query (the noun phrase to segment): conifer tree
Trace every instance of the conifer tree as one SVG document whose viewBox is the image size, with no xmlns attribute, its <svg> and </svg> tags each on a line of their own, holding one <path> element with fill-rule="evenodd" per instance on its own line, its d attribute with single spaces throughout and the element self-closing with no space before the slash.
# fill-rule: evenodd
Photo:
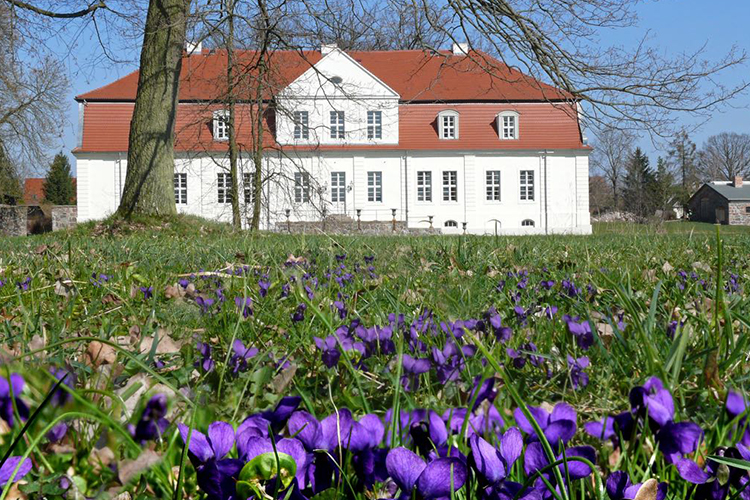
<svg viewBox="0 0 750 500">
<path fill-rule="evenodd" d="M 71 167 L 67 156 L 59 152 L 53 160 L 46 177 L 43 187 L 45 202 L 54 205 L 68 205 L 72 204 L 75 194 L 75 189 L 71 175 Z"/>
<path fill-rule="evenodd" d="M 667 211 L 671 210 L 676 195 L 675 176 L 669 169 L 667 163 L 661 156 L 657 161 L 657 166 L 654 180 L 652 188 L 653 203 L 653 207 L 658 210 Z"/>
<path fill-rule="evenodd" d="M 640 217 L 645 217 L 651 214 L 653 209 L 653 199 L 652 192 L 655 180 L 654 174 L 650 167 L 648 157 L 644 154 L 640 148 L 637 148 L 630 157 L 628 162 L 626 175 L 624 181 L 624 205 L 626 210 Z"/>
</svg>

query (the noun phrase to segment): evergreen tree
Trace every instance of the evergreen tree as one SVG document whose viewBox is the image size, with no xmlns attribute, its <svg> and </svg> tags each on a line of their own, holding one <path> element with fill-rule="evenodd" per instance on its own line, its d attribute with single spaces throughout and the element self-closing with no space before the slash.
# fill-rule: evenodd
<svg viewBox="0 0 750 500">
<path fill-rule="evenodd" d="M 670 211 L 674 202 L 675 192 L 675 176 L 669 169 L 666 161 L 660 156 L 657 161 L 657 166 L 652 190 L 653 207 L 658 210 L 666 211 Z"/>
<path fill-rule="evenodd" d="M 8 156 L 2 143 L 0 141 L 0 204 L 15 205 L 22 201 L 23 195 L 18 174 L 14 165 Z"/>
<path fill-rule="evenodd" d="M 651 214 L 653 210 L 653 202 L 652 191 L 654 187 L 655 177 L 653 172 L 650 167 L 648 158 L 639 147 L 630 156 L 624 181 L 624 190 L 623 188 L 625 210 L 641 217 L 645 217 Z"/>
<path fill-rule="evenodd" d="M 45 201 L 50 204 L 57 205 L 68 205 L 72 204 L 75 194 L 75 189 L 71 175 L 71 168 L 67 156 L 59 152 L 55 157 L 48 171 L 43 187 Z"/>
</svg>

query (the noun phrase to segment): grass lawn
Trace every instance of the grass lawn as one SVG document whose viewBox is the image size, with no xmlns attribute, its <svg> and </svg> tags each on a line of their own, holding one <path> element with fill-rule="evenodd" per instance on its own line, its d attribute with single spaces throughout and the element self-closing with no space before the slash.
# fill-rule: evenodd
<svg viewBox="0 0 750 500">
<path fill-rule="evenodd" d="M 87 224 L 69 232 L 3 240 L 0 252 L 0 452 L 8 452 L 25 475 L 21 484 L 1 478 L 6 490 L 33 497 L 43 491 L 47 498 L 103 497 L 128 492 L 131 498 L 332 498 L 406 498 L 431 499 L 518 498 L 620 498 L 617 480 L 644 483 L 670 498 L 713 498 L 684 478 L 696 480 L 711 453 L 750 461 L 750 435 L 742 415 L 748 379 L 750 229 L 717 226 L 673 221 L 655 227 L 615 223 L 595 224 L 593 236 L 505 237 L 344 237 L 235 233 L 216 223 L 182 217 L 155 225 Z M 746 462 L 726 462 L 716 485 L 737 495 L 747 480 Z M 544 467 L 564 455 L 564 467 Z M 189 453 L 183 445 L 192 426 Z"/>
</svg>

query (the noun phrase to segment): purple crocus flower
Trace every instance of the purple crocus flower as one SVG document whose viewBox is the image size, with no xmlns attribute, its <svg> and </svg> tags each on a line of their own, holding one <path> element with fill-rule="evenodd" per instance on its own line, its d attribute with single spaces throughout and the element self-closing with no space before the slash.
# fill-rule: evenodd
<svg viewBox="0 0 750 500">
<path fill-rule="evenodd" d="M 579 347 L 584 350 L 588 350 L 593 345 L 594 339 L 591 326 L 587 320 L 581 321 L 579 317 L 572 317 L 566 314 L 563 318 L 567 325 L 569 332 L 574 336 Z"/>
<path fill-rule="evenodd" d="M 738 423 L 739 429 L 745 429 L 744 434 L 740 437 L 739 442 L 746 447 L 750 447 L 750 428 L 747 427 L 746 422 L 747 403 L 744 397 L 740 393 L 730 390 L 727 395 L 727 399 L 725 408 L 728 415 L 732 419 L 742 416 Z"/>
<path fill-rule="evenodd" d="M 516 427 L 512 427 L 498 438 L 499 450 L 478 435 L 474 435 L 470 439 L 471 456 L 474 467 L 486 485 L 493 486 L 504 481 L 509 474 L 514 463 L 521 456 L 523 449 L 523 438 L 520 431 Z"/>
<path fill-rule="evenodd" d="M 153 288 L 154 287 L 151 286 L 147 287 L 140 287 L 140 291 L 142 292 L 144 299 L 149 299 L 153 297 Z"/>
<path fill-rule="evenodd" d="M 557 448 L 559 443 L 567 443 L 575 434 L 577 427 L 577 413 L 571 406 L 566 403 L 563 402 L 556 404 L 551 413 L 540 407 L 529 406 L 528 410 L 543 432 L 547 440 L 553 448 Z M 532 425 L 523 413 L 519 407 L 514 410 L 514 416 L 517 424 L 529 437 L 529 442 L 539 441 Z"/>
<path fill-rule="evenodd" d="M 48 432 L 46 436 L 49 441 L 53 443 L 58 443 L 64 438 L 67 433 L 68 429 L 68 425 L 62 421 L 56 425 Z"/>
<path fill-rule="evenodd" d="M 167 411 L 167 398 L 165 394 L 160 393 L 153 395 L 147 403 L 139 420 L 135 426 L 130 429 L 134 440 L 142 444 L 147 441 L 160 439 L 169 425 L 169 421 L 165 418 Z"/>
<path fill-rule="evenodd" d="M 338 364 L 341 354 L 337 347 L 338 342 L 335 336 L 329 336 L 324 339 L 317 337 L 312 337 L 317 348 L 322 351 L 322 361 L 327 368 L 332 368 Z"/>
<path fill-rule="evenodd" d="M 408 354 L 403 354 L 402 359 L 402 367 L 404 374 L 401 381 L 404 388 L 407 392 L 418 389 L 419 385 L 419 375 L 426 373 L 430 370 L 430 361 L 427 359 L 419 358 L 415 358 Z"/>
<path fill-rule="evenodd" d="M 588 422 L 584 424 L 584 429 L 586 433 L 595 438 L 602 440 L 611 440 L 617 445 L 620 434 L 627 441 L 631 439 L 634 428 L 635 421 L 633 415 L 629 410 L 616 415 L 614 417 L 608 416 L 599 421 L 593 422 Z"/>
<path fill-rule="evenodd" d="M 271 283 L 268 279 L 268 277 L 264 277 L 260 279 L 258 283 L 259 287 L 259 293 L 260 297 L 266 297 L 270 288 L 271 284 Z"/>
<path fill-rule="evenodd" d="M 388 473 L 401 490 L 401 498 L 410 498 L 415 486 L 421 498 L 428 500 L 439 498 L 450 497 L 452 492 L 457 491 L 463 486 L 467 478 L 467 472 L 466 465 L 460 460 L 456 458 L 439 458 L 427 463 L 415 453 L 403 447 L 399 447 L 391 450 L 388 454 L 386 460 L 386 466 Z"/>
<path fill-rule="evenodd" d="M 215 300 L 212 298 L 206 297 L 199 295 L 195 299 L 196 303 L 200 308 L 202 314 L 208 314 L 211 312 L 211 308 L 215 305 Z"/>
<path fill-rule="evenodd" d="M 24 280 L 17 282 L 17 286 L 19 290 L 24 291 L 28 291 L 30 286 L 31 281 L 31 277 L 26 277 Z"/>
<path fill-rule="evenodd" d="M 512 333 L 511 328 L 502 325 L 502 321 L 501 317 L 493 307 L 485 313 L 484 318 L 487 324 L 489 324 L 495 334 L 497 340 L 504 343 L 511 339 Z"/>
<path fill-rule="evenodd" d="M 292 313 L 291 318 L 293 323 L 298 323 L 304 321 L 304 313 L 307 308 L 306 304 L 302 303 L 297 306 L 297 307 L 294 313 Z"/>
<path fill-rule="evenodd" d="M 253 314 L 252 305 L 252 298 L 248 297 L 236 297 L 234 300 L 237 308 L 242 314 L 244 319 L 246 319 Z"/>
<path fill-rule="evenodd" d="M 343 321 L 346 317 L 348 312 L 344 303 L 345 302 L 339 301 L 335 301 L 333 302 L 333 306 L 338 312 L 339 318 Z"/>
<path fill-rule="evenodd" d="M 297 467 L 296 476 L 297 485 L 301 489 L 305 487 L 308 462 L 307 454 L 303 445 L 297 438 L 284 438 L 273 442 L 270 438 L 264 437 L 251 437 L 246 440 L 237 439 L 237 448 L 241 460 L 246 463 L 258 456 L 267 453 L 274 453 L 275 451 L 286 454 L 292 457 Z"/>
<path fill-rule="evenodd" d="M 26 420 L 29 416 L 29 409 L 25 402 L 20 397 L 25 385 L 25 381 L 21 375 L 13 372 L 10 376 L 10 381 L 4 377 L 0 377 L 0 418 L 6 421 L 11 428 L 15 423 L 14 408 L 13 409 L 14 402 L 22 420 Z"/>
<path fill-rule="evenodd" d="M 247 370 L 248 366 L 248 360 L 256 356 L 259 352 L 258 348 L 247 346 L 247 348 L 240 339 L 235 339 L 232 347 L 234 354 L 230 360 L 230 364 L 233 368 L 233 373 L 236 373 Z"/>
<path fill-rule="evenodd" d="M 587 386 L 589 381 L 589 377 L 583 370 L 589 366 L 589 358 L 584 356 L 585 357 L 574 358 L 568 354 L 567 361 L 569 369 L 569 376 L 574 388 L 576 389 Z"/>
<path fill-rule="evenodd" d="M 524 470 L 529 477 L 535 473 L 550 465 L 550 463 L 540 442 L 532 442 L 527 446 L 524 458 Z M 562 463 L 558 466 L 564 478 L 568 477 L 572 480 L 582 479 L 590 475 L 593 471 L 588 465 L 580 461 L 574 460 L 567 460 L 567 471 L 564 463 Z M 565 449 L 565 458 L 576 457 L 584 458 L 592 463 L 596 464 L 596 454 L 594 448 L 590 446 L 578 446 Z M 541 477 L 536 480 L 534 487 L 545 498 L 551 497 L 552 493 L 544 483 Z M 541 474 L 550 482 L 553 481 L 551 472 L 545 472 Z M 560 453 L 556 457 L 555 461 L 561 460 L 564 454 Z M 559 487 L 566 485 L 555 485 Z"/>
<path fill-rule="evenodd" d="M 32 467 L 32 462 L 28 457 L 22 461 L 22 457 L 16 456 L 8 458 L 2 465 L 0 468 L 0 488 L 5 486 L 10 480 L 17 466 L 18 470 L 13 478 L 13 482 L 19 481 L 29 473 Z"/>
<path fill-rule="evenodd" d="M 630 500 L 635 499 L 638 492 L 643 485 L 642 483 L 632 484 L 630 478 L 626 472 L 620 471 L 614 471 L 608 477 L 606 483 L 606 490 L 611 500 Z M 656 496 L 654 500 L 665 500 L 668 489 L 667 484 L 663 482 L 658 484 Z"/>
<path fill-rule="evenodd" d="M 75 385 L 76 381 L 76 377 L 74 373 L 64 368 L 60 368 L 50 367 L 49 370 L 52 375 L 58 380 L 65 378 L 63 384 L 72 389 Z M 73 400 L 73 396 L 68 392 L 60 387 L 59 386 L 52 396 L 50 402 L 54 406 L 61 407 Z"/>
<path fill-rule="evenodd" d="M 231 450 L 235 443 L 235 433 L 233 427 L 226 422 L 218 421 L 209 425 L 207 436 L 193 428 L 191 433 L 189 428 L 183 424 L 178 424 L 179 432 L 183 442 L 188 442 L 189 433 L 188 455 L 197 473 L 197 482 L 203 492 L 212 500 L 229 500 L 236 497 L 236 490 L 235 486 L 239 473 L 244 465 L 243 460 L 225 458 Z"/>
<path fill-rule="evenodd" d="M 195 362 L 195 366 L 202 368 L 204 372 L 208 373 L 212 371 L 215 367 L 215 363 L 211 356 L 212 349 L 209 344 L 201 342 L 197 342 L 197 348 L 202 357 Z"/>
</svg>

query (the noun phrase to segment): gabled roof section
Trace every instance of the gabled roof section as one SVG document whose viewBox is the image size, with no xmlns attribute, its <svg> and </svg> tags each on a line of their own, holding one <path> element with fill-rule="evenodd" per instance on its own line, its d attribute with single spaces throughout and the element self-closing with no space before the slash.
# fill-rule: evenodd
<svg viewBox="0 0 750 500">
<path fill-rule="evenodd" d="M 750 184 L 743 184 L 740 188 L 736 187 L 730 183 L 705 183 L 704 186 L 710 188 L 728 201 L 750 201 Z"/>
<path fill-rule="evenodd" d="M 399 51 L 351 51 L 344 54 L 399 95 L 403 102 L 531 102 L 550 101 L 557 102 L 574 100 L 571 95 L 535 79 L 480 51 L 470 51 L 468 55 L 456 55 L 449 51 L 432 52 L 419 50 Z M 226 70 L 227 56 L 225 50 L 204 51 L 184 58 L 181 74 L 180 101 L 212 101 L 221 97 L 226 89 Z M 320 51 L 277 51 L 267 55 L 267 64 L 272 70 L 272 82 L 263 98 L 271 98 L 323 59 Z M 76 96 L 78 101 L 131 102 L 135 100 L 138 78 L 138 70 L 118 80 L 98 89 Z M 245 98 L 254 99 L 252 80 L 257 74 L 259 52 L 253 51 L 237 51 L 237 59 L 245 81 L 251 82 L 245 92 Z"/>
<path fill-rule="evenodd" d="M 377 76 L 341 49 L 335 48 L 288 85 L 280 94 L 300 98 L 313 97 L 325 97 L 329 98 L 342 97 L 365 97 L 400 98 L 399 94 Z M 343 81 L 335 84 L 331 79 L 339 76 Z"/>
</svg>

